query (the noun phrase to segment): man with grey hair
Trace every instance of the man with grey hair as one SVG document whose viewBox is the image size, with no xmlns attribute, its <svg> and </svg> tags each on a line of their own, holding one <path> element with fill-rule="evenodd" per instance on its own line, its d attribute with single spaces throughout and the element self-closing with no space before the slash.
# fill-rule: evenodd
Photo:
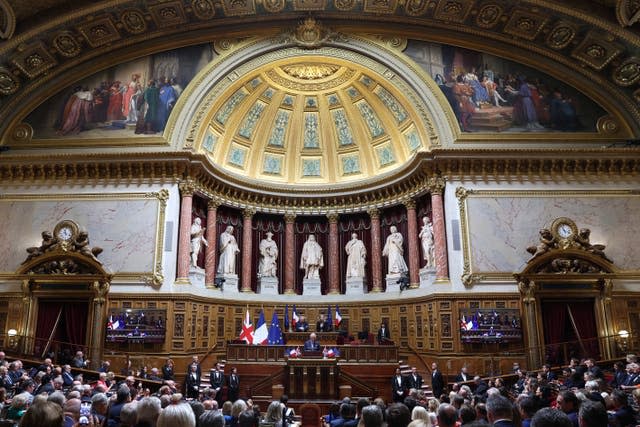
<svg viewBox="0 0 640 427">
<path fill-rule="evenodd" d="M 361 421 L 360 421 L 363 425 L 363 427 L 381 427 L 383 424 L 383 415 L 382 410 L 379 405 L 373 404 L 364 407 L 361 412 Z"/>
<path fill-rule="evenodd" d="M 600 403 L 587 400 L 580 405 L 579 414 L 579 427 L 597 427 L 606 426 L 608 423 L 608 415 L 605 407 Z"/>
<path fill-rule="evenodd" d="M 536 412 L 531 421 L 530 427 L 572 427 L 572 423 L 568 416 L 563 412 L 559 410 L 552 408 L 543 408 Z"/>
<path fill-rule="evenodd" d="M 150 427 L 155 427 L 158 417 L 162 409 L 160 399 L 154 396 L 149 397 L 145 397 L 138 401 L 137 407 L 138 421 L 137 419 L 138 424 L 142 424 L 146 425 Z"/>
<path fill-rule="evenodd" d="M 506 397 L 499 395 L 492 395 L 486 402 L 488 421 L 495 427 L 513 427 L 513 407 L 510 401 Z"/>
<path fill-rule="evenodd" d="M 125 404 L 122 409 L 120 413 L 120 427 L 132 427 L 136 425 L 138 420 L 137 411 L 137 402 L 133 401 Z"/>
<path fill-rule="evenodd" d="M 456 408 L 452 405 L 445 403 L 439 405 L 437 412 L 438 427 L 455 427 L 458 416 Z"/>
<path fill-rule="evenodd" d="M 91 397 L 92 409 L 93 412 L 98 419 L 102 426 L 103 421 L 106 417 L 109 404 L 109 400 L 106 394 L 102 393 L 96 393 Z"/>
<path fill-rule="evenodd" d="M 55 391 L 47 397 L 47 400 L 53 402 L 57 404 L 62 408 L 64 407 L 66 400 L 65 396 L 64 395 L 61 391 Z"/>
</svg>

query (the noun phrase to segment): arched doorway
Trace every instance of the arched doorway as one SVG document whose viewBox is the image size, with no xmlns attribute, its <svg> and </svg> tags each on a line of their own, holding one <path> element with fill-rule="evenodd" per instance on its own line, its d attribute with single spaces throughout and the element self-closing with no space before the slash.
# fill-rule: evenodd
<svg viewBox="0 0 640 427">
<path fill-rule="evenodd" d="M 84 351 L 87 346 L 88 328 L 87 326 L 90 322 L 90 316 L 91 298 L 73 300 L 43 297 L 38 299 L 37 306 L 37 315 L 35 327 L 35 336 L 34 351 L 35 355 L 54 357 L 58 363 L 67 363 L 75 352 L 79 350 Z"/>
</svg>

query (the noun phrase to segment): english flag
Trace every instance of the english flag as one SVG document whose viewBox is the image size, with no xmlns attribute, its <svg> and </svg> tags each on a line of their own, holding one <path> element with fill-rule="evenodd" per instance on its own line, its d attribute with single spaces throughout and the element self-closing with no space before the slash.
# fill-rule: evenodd
<svg viewBox="0 0 640 427">
<path fill-rule="evenodd" d="M 253 337 L 253 345 L 267 345 L 268 336 L 269 332 L 266 324 L 263 310 L 261 310 L 260 314 Z"/>
<path fill-rule="evenodd" d="M 248 344 L 252 344 L 254 337 L 254 331 L 252 323 L 251 323 L 249 310 L 247 309 L 245 318 L 239 338 L 239 339 L 243 340 Z"/>
</svg>

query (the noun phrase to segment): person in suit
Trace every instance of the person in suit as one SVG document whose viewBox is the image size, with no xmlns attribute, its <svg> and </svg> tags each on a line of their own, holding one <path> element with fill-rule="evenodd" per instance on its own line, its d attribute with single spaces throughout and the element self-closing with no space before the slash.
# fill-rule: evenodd
<svg viewBox="0 0 640 427">
<path fill-rule="evenodd" d="M 557 378 L 556 374 L 552 371 L 549 364 L 544 364 L 542 368 L 542 378 L 549 382 L 556 380 Z"/>
<path fill-rule="evenodd" d="M 432 371 L 431 378 L 431 385 L 434 397 L 439 400 L 444 390 L 445 386 L 444 379 L 438 367 L 437 363 L 433 362 L 431 367 Z"/>
<path fill-rule="evenodd" d="M 455 381 L 456 383 L 460 383 L 465 382 L 472 380 L 473 377 L 468 373 L 468 368 L 465 366 L 463 366 L 460 373 L 456 376 Z"/>
<path fill-rule="evenodd" d="M 239 395 L 239 377 L 237 373 L 237 367 L 231 367 L 231 373 L 228 378 L 228 390 L 227 392 L 228 396 L 227 400 L 234 402 L 238 399 Z"/>
<path fill-rule="evenodd" d="M 395 373 L 391 381 L 392 385 L 393 402 L 403 402 L 407 388 L 407 382 L 405 378 L 401 374 L 400 368 L 396 368 Z"/>
<path fill-rule="evenodd" d="M 316 334 L 315 333 L 311 333 L 308 340 L 304 343 L 303 351 L 320 351 L 320 345 L 316 338 L 317 338 Z"/>
<path fill-rule="evenodd" d="M 300 316 L 299 320 L 296 324 L 295 329 L 298 332 L 307 332 L 309 329 L 309 325 L 307 321 L 305 316 Z"/>
<path fill-rule="evenodd" d="M 222 407 L 222 387 L 224 386 L 225 380 L 224 372 L 220 363 L 216 363 L 213 369 L 210 370 L 210 380 L 211 388 L 216 391 L 215 399 L 218 403 L 219 407 Z"/>
<path fill-rule="evenodd" d="M 377 339 L 378 343 L 382 343 L 382 342 L 390 340 L 390 333 L 385 323 L 383 322 L 380 327 L 377 334 Z"/>
<path fill-rule="evenodd" d="M 319 332 L 326 332 L 331 331 L 331 325 L 330 321 L 327 321 L 326 317 L 324 314 L 320 314 L 316 323 L 316 331 Z"/>
<path fill-rule="evenodd" d="M 202 374 L 201 369 L 201 367 L 199 362 L 199 358 L 197 355 L 193 355 L 195 356 L 192 356 L 192 361 L 187 367 L 187 373 L 190 373 L 191 371 L 191 366 L 194 365 L 196 366 L 196 371 L 198 375 L 198 376 L 200 379 Z"/>
<path fill-rule="evenodd" d="M 546 426 L 564 426 L 571 425 L 571 421 L 568 419 L 567 415 L 562 412 L 550 407 L 540 409 L 532 418 L 531 421 L 531 425 Z"/>
<path fill-rule="evenodd" d="M 487 382 L 483 381 L 480 376 L 475 376 L 473 380 L 474 380 L 475 386 L 474 395 L 479 397 L 483 400 L 486 396 L 487 392 L 489 388 Z"/>
<path fill-rule="evenodd" d="M 488 398 L 486 403 L 487 413 L 487 417 L 490 424 L 495 427 L 514 427 L 513 420 L 513 406 L 509 399 L 500 395 L 493 395 Z"/>
<path fill-rule="evenodd" d="M 418 373 L 416 367 L 412 367 L 410 375 L 408 377 L 408 388 L 411 389 L 419 390 L 421 389 L 423 384 L 423 380 L 422 376 Z"/>
<path fill-rule="evenodd" d="M 592 358 L 590 358 L 585 360 L 585 364 L 588 372 L 593 375 L 594 378 L 597 379 L 603 380 L 604 378 L 604 374 L 602 370 L 596 365 L 595 364 L 595 360 Z"/>
<path fill-rule="evenodd" d="M 190 370 L 189 374 L 185 377 L 185 384 L 186 394 L 187 398 L 196 399 L 199 397 L 200 377 L 197 372 L 197 365 L 190 365 Z"/>
</svg>

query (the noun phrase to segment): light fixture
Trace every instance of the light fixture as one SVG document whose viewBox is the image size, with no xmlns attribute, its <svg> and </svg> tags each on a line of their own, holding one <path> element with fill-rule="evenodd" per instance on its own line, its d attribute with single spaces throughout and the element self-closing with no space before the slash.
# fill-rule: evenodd
<svg viewBox="0 0 640 427">
<path fill-rule="evenodd" d="M 618 332 L 619 337 L 623 339 L 627 339 L 629 337 L 629 333 L 628 331 L 623 329 Z"/>
<path fill-rule="evenodd" d="M 17 330 L 12 328 L 7 331 L 7 334 L 9 338 L 9 347 L 14 348 L 17 346 L 17 340 L 16 338 L 17 334 Z"/>
<path fill-rule="evenodd" d="M 619 350 L 623 353 L 627 352 L 628 346 L 628 339 L 630 334 L 628 330 L 623 329 L 618 331 L 618 335 L 616 340 Z"/>
<path fill-rule="evenodd" d="M 12 338 L 16 336 L 17 334 L 17 330 L 13 329 L 9 329 L 7 332 L 7 335 Z"/>
</svg>

